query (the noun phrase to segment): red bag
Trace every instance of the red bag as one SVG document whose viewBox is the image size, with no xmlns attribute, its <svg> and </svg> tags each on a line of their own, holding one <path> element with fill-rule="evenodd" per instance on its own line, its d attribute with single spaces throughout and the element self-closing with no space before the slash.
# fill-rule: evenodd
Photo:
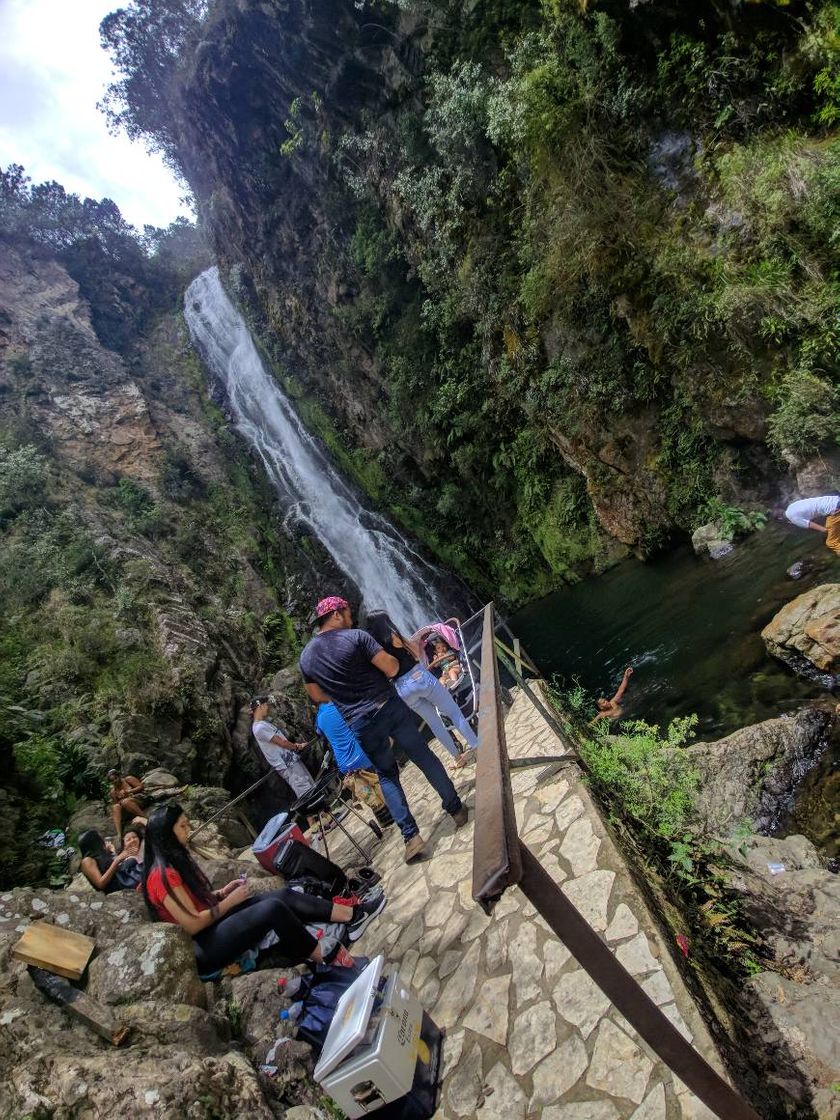
<svg viewBox="0 0 840 1120">
<path fill-rule="evenodd" d="M 307 846 L 310 844 L 300 829 L 293 821 L 289 824 L 289 815 L 286 811 L 276 815 L 270 819 L 252 845 L 252 850 L 261 866 L 269 872 L 274 873 L 274 858 L 281 845 L 288 839 L 294 839 Z"/>
</svg>

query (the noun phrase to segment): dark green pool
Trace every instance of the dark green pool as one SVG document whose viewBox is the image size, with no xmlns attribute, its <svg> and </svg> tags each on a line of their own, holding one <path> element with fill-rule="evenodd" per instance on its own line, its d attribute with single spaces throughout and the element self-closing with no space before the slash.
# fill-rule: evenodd
<svg viewBox="0 0 840 1120">
<path fill-rule="evenodd" d="M 771 522 L 765 529 L 740 542 L 733 553 L 717 561 L 697 558 L 688 547 L 652 562 L 626 561 L 602 576 L 554 594 L 521 610 L 510 624 L 545 675 L 577 680 L 596 695 L 612 695 L 627 664 L 635 668 L 626 698 L 625 715 L 664 725 L 675 716 L 695 713 L 699 716 L 698 737 L 716 739 L 742 726 L 782 714 L 823 693 L 820 687 L 798 678 L 766 654 L 759 632 L 785 602 L 817 583 L 840 579 L 840 563 L 824 548 L 818 536 Z M 821 820 L 807 830 L 814 840 L 833 848 L 840 831 L 835 791 L 821 810 Z M 806 785 L 816 803 L 827 789 L 837 791 L 836 776 L 840 759 L 835 751 Z M 795 582 L 785 572 L 797 560 L 807 560 L 814 566 L 804 578 Z"/>
</svg>

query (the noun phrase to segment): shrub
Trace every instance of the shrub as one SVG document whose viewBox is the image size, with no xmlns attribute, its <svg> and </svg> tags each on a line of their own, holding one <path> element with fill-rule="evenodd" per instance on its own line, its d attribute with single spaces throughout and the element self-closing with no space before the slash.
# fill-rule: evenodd
<svg viewBox="0 0 840 1120">
<path fill-rule="evenodd" d="M 698 785 L 698 773 L 678 749 L 692 738 L 698 718 L 694 715 L 673 720 L 663 738 L 659 727 L 640 720 L 623 723 L 619 734 L 611 734 L 606 720 L 598 724 L 592 737 L 580 743 L 581 754 L 590 770 L 593 780 L 599 784 L 622 811 L 662 838 L 671 840 L 684 830 Z"/>
<path fill-rule="evenodd" d="M 780 457 L 804 460 L 817 454 L 822 450 L 840 443 L 840 391 L 825 379 L 804 371 L 794 371 L 784 378 L 779 395 L 779 402 L 769 421 L 769 444 Z"/>
<path fill-rule="evenodd" d="M 0 447 L 0 519 L 6 518 L 28 508 L 32 508 L 43 500 L 46 486 L 48 469 L 46 461 L 34 446 L 26 445 L 13 450 Z"/>
<path fill-rule="evenodd" d="M 727 539 L 763 528 L 767 520 L 767 515 L 760 511 L 749 511 L 728 505 L 716 498 L 706 503 L 701 509 L 699 515 L 703 523 L 712 522 L 721 530 Z"/>
</svg>

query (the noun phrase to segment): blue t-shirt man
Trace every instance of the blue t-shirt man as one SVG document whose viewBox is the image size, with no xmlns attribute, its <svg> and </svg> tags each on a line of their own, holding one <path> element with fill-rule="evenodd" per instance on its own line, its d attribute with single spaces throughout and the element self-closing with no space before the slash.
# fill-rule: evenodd
<svg viewBox="0 0 840 1120">
<path fill-rule="evenodd" d="M 333 752 L 337 766 L 343 775 L 360 769 L 375 769 L 365 754 L 355 735 L 344 720 L 334 703 L 324 703 L 319 706 L 315 722 L 316 730 L 325 736 Z"/>
</svg>

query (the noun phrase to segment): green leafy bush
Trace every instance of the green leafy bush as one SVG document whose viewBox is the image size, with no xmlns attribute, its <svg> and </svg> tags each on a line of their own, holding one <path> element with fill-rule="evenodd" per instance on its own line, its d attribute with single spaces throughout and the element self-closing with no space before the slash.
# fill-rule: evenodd
<svg viewBox="0 0 840 1120">
<path fill-rule="evenodd" d="M 614 804 L 660 837 L 670 840 L 684 829 L 693 804 L 698 784 L 698 772 L 678 750 L 692 738 L 697 716 L 674 719 L 663 736 L 659 727 L 640 720 L 622 723 L 618 734 L 611 733 L 606 720 L 596 725 L 596 735 L 579 746 L 594 781 L 607 791 Z"/>
<path fill-rule="evenodd" d="M 778 404 L 769 421 L 769 443 L 780 456 L 803 460 L 815 456 L 822 450 L 840 445 L 840 390 L 825 379 L 804 371 L 795 371 L 784 377 L 778 396 Z"/>
<path fill-rule="evenodd" d="M 706 503 L 700 512 L 701 523 L 710 522 L 720 529 L 724 537 L 730 540 L 737 536 L 749 533 L 763 528 L 767 520 L 767 514 L 761 511 L 749 511 L 728 505 L 716 498 Z"/>
<path fill-rule="evenodd" d="M 32 508 L 44 500 L 48 475 L 47 463 L 43 455 L 31 444 L 13 449 L 0 448 L 0 521 L 14 515 L 27 508 Z"/>
</svg>

